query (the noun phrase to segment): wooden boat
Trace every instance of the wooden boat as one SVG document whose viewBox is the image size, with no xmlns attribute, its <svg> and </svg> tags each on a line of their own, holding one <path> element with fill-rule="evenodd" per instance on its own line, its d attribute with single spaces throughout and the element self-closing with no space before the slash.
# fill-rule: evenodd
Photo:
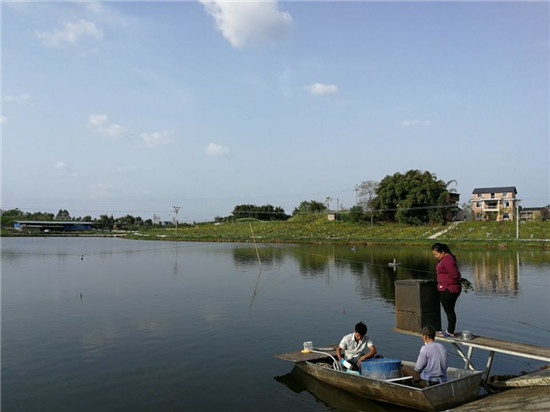
<svg viewBox="0 0 550 412">
<path fill-rule="evenodd" d="M 297 394 L 306 393 L 314 398 L 316 402 L 327 407 L 327 410 L 336 411 L 351 411 L 386 412 L 413 412 L 410 408 L 403 407 L 396 405 L 391 405 L 373 400 L 368 399 L 340 389 L 325 382 L 323 382 L 309 375 L 297 366 L 295 364 L 294 367 L 284 375 L 274 377 L 275 380 Z"/>
<path fill-rule="evenodd" d="M 333 366 L 334 362 L 335 351 L 331 348 L 321 352 L 304 353 L 300 351 L 274 355 L 281 359 L 294 362 L 296 366 L 312 377 L 343 390 L 365 398 L 425 411 L 442 411 L 472 401 L 477 397 L 483 373 L 479 371 L 449 367 L 447 372 L 448 382 L 425 388 L 420 388 L 413 385 L 411 377 L 406 377 L 384 380 L 349 373 L 344 370 L 338 370 Z M 401 361 L 403 365 L 414 367 L 414 362 Z"/>
</svg>

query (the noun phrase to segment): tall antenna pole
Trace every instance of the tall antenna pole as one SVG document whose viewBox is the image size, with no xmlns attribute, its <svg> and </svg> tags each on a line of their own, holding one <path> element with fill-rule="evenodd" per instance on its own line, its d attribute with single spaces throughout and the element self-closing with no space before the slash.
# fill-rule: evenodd
<svg viewBox="0 0 550 412">
<path fill-rule="evenodd" d="M 519 239 L 519 226 L 520 220 L 519 203 L 520 199 L 516 199 L 516 239 Z"/>
<path fill-rule="evenodd" d="M 177 237 L 178 229 L 178 215 L 179 209 L 183 208 L 180 206 L 173 206 L 174 211 L 176 215 L 176 220 L 175 231 Z"/>
</svg>

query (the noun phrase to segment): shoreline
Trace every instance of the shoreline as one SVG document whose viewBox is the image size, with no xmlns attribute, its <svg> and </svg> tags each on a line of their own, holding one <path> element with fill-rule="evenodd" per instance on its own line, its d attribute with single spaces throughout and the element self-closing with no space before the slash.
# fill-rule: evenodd
<svg viewBox="0 0 550 412">
<path fill-rule="evenodd" d="M 403 238 L 399 239 L 393 238 L 374 238 L 354 239 L 333 237 L 321 239 L 314 237 L 287 237 L 283 238 L 245 235 L 239 235 L 214 237 L 199 234 L 191 235 L 157 234 L 150 234 L 132 231 L 116 231 L 118 232 L 92 233 L 20 233 L 2 234 L 1 238 L 23 238 L 50 237 L 54 238 L 73 237 L 90 237 L 121 238 L 131 240 L 166 241 L 191 242 L 234 243 L 247 243 L 254 242 L 278 244 L 344 245 L 355 246 L 379 246 L 388 245 L 411 246 L 423 246 L 430 245 L 438 241 L 451 244 L 456 248 L 469 247 L 488 247 L 496 249 L 531 249 L 550 250 L 550 239 L 515 239 L 511 240 L 497 239 L 437 239 Z"/>
</svg>

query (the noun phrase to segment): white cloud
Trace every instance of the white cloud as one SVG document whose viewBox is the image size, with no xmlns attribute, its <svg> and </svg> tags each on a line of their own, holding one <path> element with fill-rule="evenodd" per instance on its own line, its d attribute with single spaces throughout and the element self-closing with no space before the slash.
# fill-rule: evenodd
<svg viewBox="0 0 550 412">
<path fill-rule="evenodd" d="M 108 115 L 104 114 L 90 114 L 88 120 L 88 127 L 89 127 L 104 135 L 106 135 L 112 138 L 118 138 L 126 132 L 125 128 L 117 124 L 109 123 Z"/>
<path fill-rule="evenodd" d="M 172 141 L 173 136 L 175 132 L 164 130 L 159 132 L 147 133 L 141 133 L 140 136 L 142 146 L 149 147 L 156 147 L 162 144 L 166 144 Z"/>
<path fill-rule="evenodd" d="M 0 124 L 4 124 L 7 123 L 7 117 L 3 115 L 0 115 Z"/>
<path fill-rule="evenodd" d="M 208 146 L 205 147 L 205 151 L 207 155 L 215 157 L 224 157 L 228 155 L 229 155 L 229 149 L 220 145 L 211 142 Z"/>
<path fill-rule="evenodd" d="M 54 168 L 57 170 L 64 170 L 66 167 L 64 163 L 60 161 L 55 164 L 54 163 Z"/>
<path fill-rule="evenodd" d="M 222 34 L 234 47 L 241 48 L 256 43 L 266 43 L 271 44 L 276 43 L 286 36 L 290 29 L 292 22 L 292 18 L 288 12 L 282 12 L 278 10 L 278 2 L 273 0 L 260 1 L 231 2 L 220 0 L 200 0 L 204 5 L 206 10 L 215 20 L 216 27 Z"/>
<path fill-rule="evenodd" d="M 315 83 L 313 84 L 304 88 L 309 91 L 312 95 L 316 95 L 318 96 L 322 95 L 335 94 L 339 92 L 339 90 L 337 86 L 333 85 L 328 85 L 319 83 Z"/>
<path fill-rule="evenodd" d="M 404 127 L 430 127 L 432 123 L 430 120 L 405 120 L 401 122 L 401 126 Z"/>
<path fill-rule="evenodd" d="M 70 168 L 63 162 L 61 161 L 57 161 L 53 166 L 56 171 L 57 171 L 58 175 L 65 177 L 77 178 L 78 176 L 79 175 Z"/>
<path fill-rule="evenodd" d="M 30 101 L 31 99 L 31 95 L 27 94 L 23 93 L 25 94 L 13 95 L 8 95 L 4 96 L 4 101 L 7 103 L 26 103 Z"/>
<path fill-rule="evenodd" d="M 103 31 L 97 27 L 95 23 L 85 20 L 78 20 L 80 21 L 65 23 L 61 29 L 57 29 L 50 31 L 36 31 L 35 34 L 38 39 L 45 45 L 49 47 L 61 47 L 65 45 L 73 45 L 75 44 L 84 37 L 88 37 L 99 40 L 103 37 Z"/>
<path fill-rule="evenodd" d="M 105 13 L 105 7 L 102 3 L 95 1 L 87 3 L 89 2 L 84 3 L 84 7 L 92 13 L 97 15 L 101 15 Z"/>
</svg>

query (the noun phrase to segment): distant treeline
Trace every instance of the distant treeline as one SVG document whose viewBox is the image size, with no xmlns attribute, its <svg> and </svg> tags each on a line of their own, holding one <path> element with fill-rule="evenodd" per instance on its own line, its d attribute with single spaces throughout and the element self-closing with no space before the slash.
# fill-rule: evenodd
<svg viewBox="0 0 550 412">
<path fill-rule="evenodd" d="M 368 221 L 372 224 L 374 220 L 379 221 L 396 222 L 411 225 L 421 225 L 429 223 L 441 224 L 453 220 L 468 220 L 471 216 L 470 206 L 466 203 L 458 207 L 459 194 L 447 187 L 455 181 L 444 182 L 428 171 L 410 170 L 403 174 L 399 172 L 386 177 L 379 182 L 369 180 L 355 186 L 356 204 L 349 208 L 341 208 L 339 204 L 336 211 L 330 208 L 331 197 L 327 197 L 324 202 L 316 200 L 302 201 L 289 216 L 281 206 L 243 204 L 235 206 L 231 214 L 225 217 L 217 216 L 212 220 L 216 222 L 231 221 L 250 218 L 267 221 L 284 221 L 296 216 L 323 213 L 333 214 L 335 219 L 356 222 Z M 22 212 L 18 208 L 2 212 L 2 227 L 12 227 L 14 220 L 63 220 L 92 222 L 95 227 L 103 229 L 134 229 L 144 227 L 170 226 L 181 222 L 171 221 L 161 221 L 156 215 L 151 219 L 144 219 L 130 215 L 116 218 L 112 215 L 105 214 L 94 220 L 91 216 L 71 217 L 67 210 L 61 208 L 57 214 L 40 212 L 32 213 Z"/>
</svg>

